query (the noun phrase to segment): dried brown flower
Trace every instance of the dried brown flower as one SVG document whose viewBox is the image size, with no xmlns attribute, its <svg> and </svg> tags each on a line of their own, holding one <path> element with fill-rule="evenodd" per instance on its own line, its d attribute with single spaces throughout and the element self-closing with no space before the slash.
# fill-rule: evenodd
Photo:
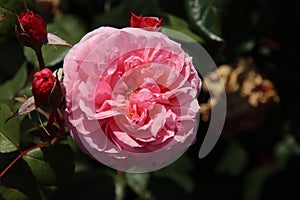
<svg viewBox="0 0 300 200">
<path fill-rule="evenodd" d="M 225 126 L 223 133 L 227 136 L 235 134 L 239 132 L 255 128 L 259 125 L 263 117 L 263 115 L 273 103 L 279 102 L 279 98 L 272 82 L 264 77 L 258 70 L 252 58 L 239 58 L 234 65 L 222 65 L 218 67 L 218 72 L 213 72 L 204 77 L 204 83 L 203 90 L 208 92 L 207 83 L 214 89 L 210 91 L 211 97 L 206 103 L 200 104 L 202 120 L 209 121 L 211 109 L 218 104 L 218 102 L 223 90 L 216 80 L 217 74 L 219 72 L 224 83 L 227 99 L 227 109 Z"/>
</svg>

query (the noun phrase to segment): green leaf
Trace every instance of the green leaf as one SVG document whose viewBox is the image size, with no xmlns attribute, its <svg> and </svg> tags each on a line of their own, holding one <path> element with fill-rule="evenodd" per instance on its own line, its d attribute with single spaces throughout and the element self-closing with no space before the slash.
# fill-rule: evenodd
<svg viewBox="0 0 300 200">
<path fill-rule="evenodd" d="M 192 163 L 187 157 L 183 156 L 167 167 L 153 173 L 158 177 L 165 177 L 172 180 L 174 182 L 187 193 L 191 193 L 194 189 L 194 183 L 192 178 L 189 173 L 190 173 L 193 168 L 193 164 Z"/>
<path fill-rule="evenodd" d="M 156 199 L 169 199 L 171 194 L 173 199 L 194 199 L 191 197 L 195 187 L 193 178 L 191 173 L 193 172 L 194 168 L 193 164 L 189 158 L 184 155 L 170 165 L 160 170 L 153 172 L 153 176 L 151 176 L 150 182 L 148 186 L 155 200 Z"/>
<path fill-rule="evenodd" d="M 1 38 L 2 37 L 4 37 L 15 34 L 14 33 L 14 25 L 18 24 L 17 23 L 16 14 L 17 14 L 22 11 L 25 10 L 24 5 L 24 0 L 1 0 L 0 3 L 0 14 L 5 14 L 6 18 L 5 20 L 0 23 L 0 40 Z M 30 0 L 26 0 L 26 4 L 29 6 L 33 5 L 32 4 L 32 1 Z"/>
<path fill-rule="evenodd" d="M 82 153 L 82 152 L 79 147 L 74 140 L 70 135 L 68 135 L 65 140 L 64 139 L 61 143 L 65 144 L 71 147 L 71 149 L 76 153 L 80 153 L 78 152 Z M 76 167 L 78 167 L 77 165 Z"/>
<path fill-rule="evenodd" d="M 127 27 L 129 26 L 130 22 L 130 13 L 132 12 L 138 15 L 142 14 L 144 16 L 152 16 L 159 17 L 162 15 L 162 11 L 159 4 L 159 0 L 123 0 L 115 7 L 114 7 L 110 10 L 96 18 L 95 18 L 94 22 L 94 26 L 97 27 L 107 25 L 120 28 Z"/>
<path fill-rule="evenodd" d="M 189 25 L 188 22 L 183 19 L 178 17 L 171 14 L 168 14 L 167 22 L 166 20 L 163 27 L 164 28 L 165 28 L 180 32 L 181 33 L 186 35 L 196 41 L 200 43 L 204 43 L 204 40 L 198 35 L 194 33 L 189 29 Z M 169 36 L 169 37 L 180 40 L 181 42 L 182 40 L 185 42 L 191 42 L 189 41 L 185 41 L 185 39 L 184 37 L 180 37 L 180 35 L 176 34 L 174 34 L 174 32 L 166 30 L 167 29 L 162 29 L 162 32 Z"/>
<path fill-rule="evenodd" d="M 16 152 L 8 153 L 0 153 L 0 172 L 1 172 L 16 158 L 19 154 L 19 152 L 15 151 Z M 13 171 L 14 170 L 9 171 L 12 173 Z"/>
<path fill-rule="evenodd" d="M 34 176 L 36 177 L 37 181 L 43 184 L 47 185 L 51 185 L 56 183 L 57 179 L 56 175 L 54 171 L 51 167 L 49 163 L 45 160 L 44 155 L 41 149 L 42 148 L 37 148 L 28 152 L 23 158 L 26 161 L 30 168 Z"/>
<path fill-rule="evenodd" d="M 2 186 L 0 186 L 0 199 L 9 200 L 25 200 L 29 199 L 26 195 L 18 190 L 13 188 L 9 188 Z"/>
<path fill-rule="evenodd" d="M 93 199 L 115 199 L 115 193 L 116 188 L 114 188 L 114 178 L 106 172 L 108 168 L 102 168 L 97 165 L 95 165 L 99 167 L 94 166 L 87 169 L 74 174 L 69 180 L 62 184 L 58 186 L 58 187 L 54 194 L 52 199 L 58 200 L 69 199 L 88 199 L 86 200 Z"/>
<path fill-rule="evenodd" d="M 47 31 L 56 35 L 71 44 L 77 43 L 86 32 L 85 26 L 81 21 L 74 17 L 69 15 L 64 15 L 66 16 L 56 18 L 53 23 L 52 23 L 47 26 Z M 45 63 L 47 67 L 53 66 L 61 62 L 64 58 L 68 51 L 69 51 L 70 47 L 64 46 L 56 46 L 48 44 L 42 47 L 42 52 Z M 28 47 L 24 47 L 24 54 L 27 60 L 33 64 L 38 66 L 38 62 L 35 53 L 32 49 Z"/>
<path fill-rule="evenodd" d="M 24 63 L 18 71 L 14 78 L 8 81 L 4 84 L 0 86 L 0 102 L 4 102 L 10 104 L 12 100 L 15 96 L 21 89 L 24 85 L 27 75 L 26 67 L 26 63 Z"/>
<path fill-rule="evenodd" d="M 66 145 L 55 145 L 55 146 L 39 148 L 34 149 L 28 152 L 23 158 L 27 163 L 38 182 L 45 185 L 55 185 L 65 180 L 70 177 L 73 173 L 74 169 L 74 161 L 75 159 L 74 154 L 70 147 Z"/>
<path fill-rule="evenodd" d="M 148 191 L 147 187 L 149 182 L 150 174 L 148 173 L 125 173 L 125 177 L 127 181 L 127 183 L 132 190 L 137 194 L 144 197 L 144 199 L 151 199 L 151 193 Z"/>
<path fill-rule="evenodd" d="M 31 175 L 27 173 L 22 174 L 24 173 L 17 172 L 19 173 L 10 173 L 3 177 L 3 178 L 1 181 L 6 187 L 13 188 L 18 190 L 25 194 L 28 198 L 29 199 L 41 200 L 41 193 L 39 190 L 38 184 L 37 183 L 33 176 L 29 176 Z"/>
<path fill-rule="evenodd" d="M 114 174 L 114 178 L 115 188 L 115 200 L 124 200 L 126 196 L 126 184 L 124 180 L 118 175 Z"/>
<path fill-rule="evenodd" d="M 221 0 L 186 0 L 186 8 L 188 15 L 189 18 L 192 24 L 205 36 L 213 40 L 218 41 L 222 41 L 221 34 L 221 27 L 222 11 L 222 7 L 223 7 L 222 3 L 225 3 Z"/>
<path fill-rule="evenodd" d="M 141 14 L 145 16 L 152 16 L 157 17 L 161 15 L 162 13 L 162 11 L 160 7 L 160 3 L 159 0 L 150 0 L 152 1 L 146 0 L 124 0 L 123 2 L 125 5 L 127 13 L 130 15 L 130 12 L 133 12 L 138 15 Z"/>
<path fill-rule="evenodd" d="M 100 26 L 112 26 L 118 28 L 129 26 L 130 14 L 131 13 L 128 13 L 124 12 L 125 8 L 125 4 L 122 4 L 122 3 L 116 7 L 112 9 L 108 12 L 101 15 L 95 17 L 93 26 L 95 27 L 93 28 L 97 28 Z"/>
<path fill-rule="evenodd" d="M 297 142 L 293 135 L 289 135 L 286 135 L 284 139 L 278 144 L 276 146 L 274 150 L 274 156 L 276 160 L 276 161 L 280 167 L 285 167 L 290 157 L 294 155 L 300 155 L 300 146 Z"/>
<path fill-rule="evenodd" d="M 265 167 L 258 167 L 253 169 L 247 174 L 246 179 L 245 186 L 244 199 L 247 200 L 255 200 L 259 199 L 259 196 L 261 191 L 263 187 L 264 182 L 270 173 L 270 171 Z"/>
<path fill-rule="evenodd" d="M 0 55 L 0 80 L 1 84 L 0 85 L 4 83 L 5 80 L 6 82 L 9 78 L 14 76 L 20 68 L 24 62 L 25 58 L 23 54 L 23 50 L 24 49 L 20 48 L 20 43 L 15 39 L 16 40 L 12 39 L 11 40 L 7 40 L 3 42 L 0 41 L 0 50 L 1 54 Z"/>
<path fill-rule="evenodd" d="M 229 143 L 225 152 L 223 158 L 219 164 L 218 163 L 217 170 L 220 172 L 226 172 L 230 174 L 235 176 L 241 173 L 241 172 L 247 164 L 248 158 L 247 152 L 243 149 L 241 145 L 239 145 L 236 141 L 232 141 L 234 142 Z"/>
<path fill-rule="evenodd" d="M 7 153 L 12 152 L 17 150 L 20 143 L 20 135 L 19 124 L 17 120 L 13 119 L 5 123 L 5 120 L 10 117 L 12 113 L 7 105 L 3 104 L 0 104 L 0 152 L 3 153 Z"/>
</svg>

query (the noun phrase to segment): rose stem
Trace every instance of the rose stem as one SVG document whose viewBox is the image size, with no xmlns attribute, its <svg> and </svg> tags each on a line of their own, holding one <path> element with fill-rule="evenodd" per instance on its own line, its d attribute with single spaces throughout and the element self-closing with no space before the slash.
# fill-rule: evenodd
<svg viewBox="0 0 300 200">
<path fill-rule="evenodd" d="M 46 144 L 44 143 L 40 143 L 42 144 L 38 144 L 21 152 L 6 168 L 2 171 L 0 175 L 0 180 L 8 170 L 20 159 L 27 153 L 32 150 L 40 147 L 46 146 Z"/>
<path fill-rule="evenodd" d="M 40 68 L 40 70 L 44 69 L 45 67 L 44 61 L 42 53 L 41 48 L 37 48 L 35 51 L 39 64 Z"/>
<path fill-rule="evenodd" d="M 48 122 L 46 126 L 46 131 L 47 129 L 50 133 L 51 124 L 52 125 L 55 119 L 55 115 L 54 111 L 55 107 L 54 110 L 52 107 L 49 115 Z"/>
</svg>

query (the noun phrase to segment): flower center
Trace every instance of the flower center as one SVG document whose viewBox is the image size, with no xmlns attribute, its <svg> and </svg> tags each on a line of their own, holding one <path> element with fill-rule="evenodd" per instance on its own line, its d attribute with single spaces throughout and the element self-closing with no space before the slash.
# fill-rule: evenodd
<svg viewBox="0 0 300 200">
<path fill-rule="evenodd" d="M 153 94 L 149 89 L 145 88 L 142 88 L 130 93 L 128 100 L 129 100 L 129 110 L 128 108 L 129 113 L 129 117 L 130 117 L 132 122 L 136 124 L 142 125 L 148 122 L 148 111 L 152 109 L 155 104 L 155 98 Z"/>
<path fill-rule="evenodd" d="M 158 97 L 161 92 L 161 90 L 159 86 L 153 79 L 149 78 L 144 78 L 142 83 L 137 89 L 133 90 L 127 90 L 129 91 L 125 94 L 127 101 L 128 99 L 128 115 L 133 123 L 137 124 L 142 126 L 143 125 L 149 122 L 150 118 L 149 117 L 149 112 L 158 102 Z"/>
</svg>

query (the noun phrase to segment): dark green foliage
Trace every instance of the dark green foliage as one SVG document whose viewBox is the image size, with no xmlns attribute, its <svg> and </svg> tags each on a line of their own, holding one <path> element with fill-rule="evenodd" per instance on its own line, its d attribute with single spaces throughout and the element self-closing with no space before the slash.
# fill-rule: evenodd
<svg viewBox="0 0 300 200">
<path fill-rule="evenodd" d="M 47 24 L 48 31 L 57 35 L 73 45 L 87 32 L 101 26 L 111 26 L 119 28 L 129 27 L 130 11 L 138 15 L 164 17 L 163 27 L 183 33 L 199 43 L 209 52 L 217 65 L 230 64 L 237 58 L 250 56 L 254 59 L 259 71 L 274 83 L 281 101 L 267 111 L 261 124 L 251 130 L 241 132 L 231 137 L 221 137 L 211 153 L 202 159 L 198 159 L 198 153 L 209 122 L 201 121 L 196 142 L 182 157 L 169 166 L 154 172 L 140 174 L 118 173 L 92 159 L 80 151 L 70 136 L 65 135 L 54 144 L 48 144 L 38 128 L 31 123 L 39 118 L 35 110 L 28 116 L 17 117 L 5 122 L 21 104 L 18 100 L 30 96 L 32 75 L 38 62 L 33 51 L 26 47 L 21 47 L 14 36 L 14 26 L 17 22 L 16 14 L 24 10 L 23 0 L 0 0 L 0 15 L 5 14 L 8 18 L 0 23 L 0 174 L 21 155 L 20 159 L 0 178 L 0 199 L 10 200 L 41 199 L 45 200 L 74 199 L 114 199 L 118 200 L 145 199 L 234 199 L 238 200 L 285 199 L 299 198 L 298 190 L 300 175 L 300 141 L 299 104 L 300 100 L 299 67 L 297 33 L 296 28 L 299 23 L 299 4 L 294 1 L 264 0 L 122 0 L 63 0 L 57 9 L 62 12 L 54 16 Z M 42 49 L 46 65 L 52 69 L 62 67 L 63 59 L 71 47 L 46 45 Z M 37 10 L 32 0 L 26 0 L 27 6 L 32 9 Z M 203 93 L 199 101 L 208 98 Z M 39 14 L 44 15 L 41 9 Z M 44 116 L 40 116 L 44 122 Z M 58 127 L 54 127 L 54 133 Z"/>
</svg>

